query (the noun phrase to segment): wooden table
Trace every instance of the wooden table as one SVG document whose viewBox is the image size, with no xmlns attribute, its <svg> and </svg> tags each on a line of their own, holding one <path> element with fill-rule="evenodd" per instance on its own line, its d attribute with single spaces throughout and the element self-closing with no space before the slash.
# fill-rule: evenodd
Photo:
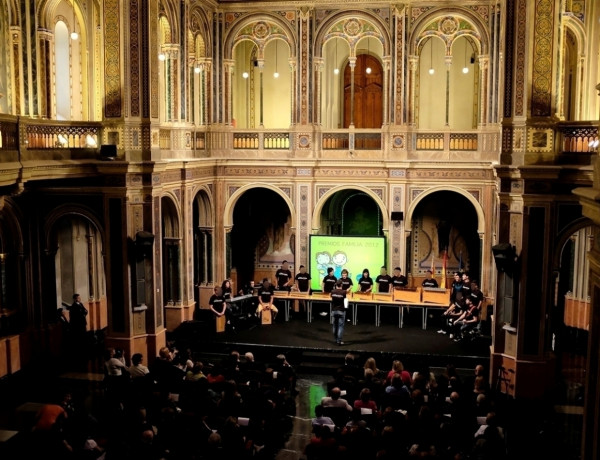
<svg viewBox="0 0 600 460">
<path fill-rule="evenodd" d="M 422 311 L 422 328 L 427 329 L 427 323 L 428 313 L 430 309 L 444 309 L 448 307 L 448 303 L 440 303 L 424 301 L 416 302 L 402 300 L 398 300 L 394 293 L 369 293 L 367 294 L 355 292 L 348 296 L 349 305 L 352 309 L 352 324 L 357 325 L 358 308 L 365 306 L 372 306 L 375 319 L 375 326 L 379 327 L 381 323 L 380 319 L 382 307 L 396 307 L 399 311 L 399 328 L 403 328 L 403 319 L 405 309 L 414 308 L 420 308 Z M 316 301 L 329 302 L 330 322 L 332 321 L 331 312 L 331 298 L 329 293 L 316 292 L 311 294 L 298 292 L 279 291 L 275 291 L 274 298 L 284 301 L 284 307 L 285 321 L 289 321 L 290 305 L 293 300 L 304 300 L 306 304 L 307 323 L 312 323 L 312 303 Z M 445 297 L 439 296 L 439 301 L 445 301 Z"/>
</svg>

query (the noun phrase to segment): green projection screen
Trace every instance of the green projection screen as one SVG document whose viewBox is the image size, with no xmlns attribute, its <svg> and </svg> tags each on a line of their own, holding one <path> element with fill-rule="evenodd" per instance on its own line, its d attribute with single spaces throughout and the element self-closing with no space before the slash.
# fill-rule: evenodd
<svg viewBox="0 0 600 460">
<path fill-rule="evenodd" d="M 357 280 L 362 276 L 362 272 L 366 267 L 374 281 L 379 274 L 380 268 L 386 264 L 386 242 L 385 237 L 381 236 L 366 237 L 348 236 L 310 235 L 309 242 L 309 265 L 308 269 L 311 276 L 311 290 L 320 290 L 322 278 L 326 275 L 328 267 L 333 267 L 335 276 L 340 279 L 342 269 L 346 268 L 356 288 Z"/>
</svg>

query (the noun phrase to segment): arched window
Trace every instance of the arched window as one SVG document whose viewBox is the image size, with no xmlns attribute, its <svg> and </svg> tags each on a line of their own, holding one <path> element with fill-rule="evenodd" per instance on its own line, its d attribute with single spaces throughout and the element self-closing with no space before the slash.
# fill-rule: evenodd
<svg viewBox="0 0 600 460">
<path fill-rule="evenodd" d="M 55 28 L 54 38 L 55 50 L 55 88 L 56 120 L 71 120 L 71 91 L 70 84 L 71 78 L 70 71 L 71 67 L 70 58 L 70 51 L 69 34 L 67 26 L 63 21 L 57 21 Z"/>
</svg>

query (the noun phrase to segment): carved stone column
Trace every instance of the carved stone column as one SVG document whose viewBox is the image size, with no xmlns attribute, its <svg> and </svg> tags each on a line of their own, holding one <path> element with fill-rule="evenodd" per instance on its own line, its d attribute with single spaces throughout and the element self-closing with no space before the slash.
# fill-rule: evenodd
<svg viewBox="0 0 600 460">
<path fill-rule="evenodd" d="M 591 306 L 586 368 L 585 392 L 582 437 L 582 447 L 581 460 L 595 460 L 600 458 L 600 439 L 597 435 L 600 431 L 600 157 L 596 157 L 594 168 L 594 186 L 590 188 L 579 188 L 574 191 L 583 207 L 583 214 L 594 222 L 595 228 L 595 235 L 593 247 L 589 253 Z M 595 87 L 600 93 L 600 83 Z"/>
</svg>

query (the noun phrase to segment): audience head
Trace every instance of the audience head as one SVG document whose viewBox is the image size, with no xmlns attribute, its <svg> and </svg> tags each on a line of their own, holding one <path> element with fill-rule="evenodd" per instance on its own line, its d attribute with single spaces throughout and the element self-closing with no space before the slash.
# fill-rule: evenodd
<svg viewBox="0 0 600 460">
<path fill-rule="evenodd" d="M 143 355 L 140 353 L 134 353 L 136 354 L 132 355 L 131 360 L 133 365 L 140 365 L 143 359 Z"/>
<path fill-rule="evenodd" d="M 341 390 L 339 387 L 335 387 L 331 389 L 330 393 L 330 397 L 334 400 L 336 400 L 340 398 L 341 396 Z"/>
</svg>

